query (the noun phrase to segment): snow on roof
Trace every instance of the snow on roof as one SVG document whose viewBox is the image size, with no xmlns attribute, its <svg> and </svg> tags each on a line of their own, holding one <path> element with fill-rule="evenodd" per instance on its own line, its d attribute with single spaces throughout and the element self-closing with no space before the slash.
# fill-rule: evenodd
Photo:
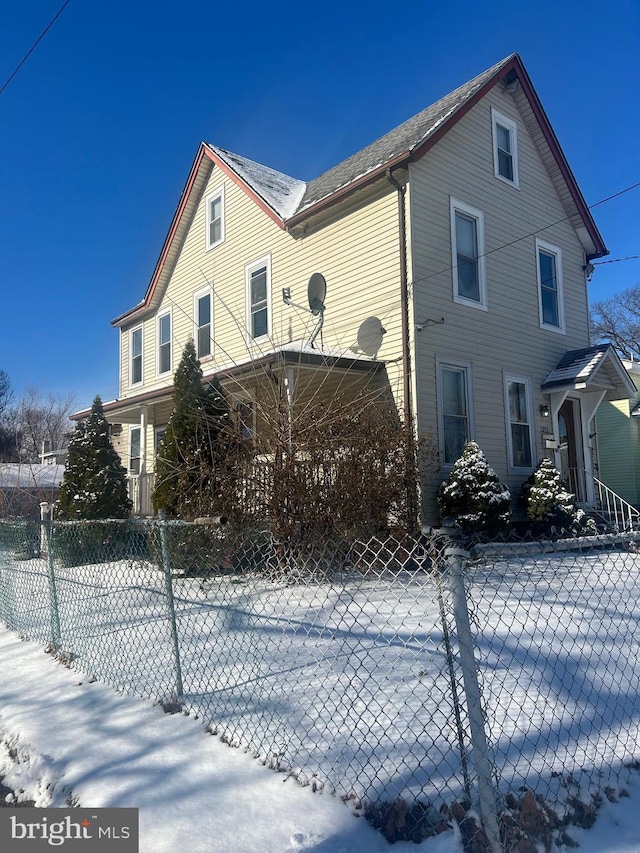
<svg viewBox="0 0 640 853">
<path fill-rule="evenodd" d="M 398 126 L 367 146 L 307 183 L 296 179 L 251 160 L 210 144 L 209 148 L 256 192 L 285 220 L 303 211 L 339 190 L 375 171 L 403 154 L 409 155 L 428 139 L 452 115 L 504 66 L 514 58 L 512 54 Z"/>
<path fill-rule="evenodd" d="M 12 463 L 2 463 L 0 467 L 0 488 L 49 489 L 58 488 L 62 481 L 65 465 Z"/>
<path fill-rule="evenodd" d="M 213 145 L 209 145 L 210 149 L 256 192 L 260 195 L 267 204 L 280 216 L 285 219 L 294 214 L 305 192 L 306 183 L 256 162 Z"/>
</svg>

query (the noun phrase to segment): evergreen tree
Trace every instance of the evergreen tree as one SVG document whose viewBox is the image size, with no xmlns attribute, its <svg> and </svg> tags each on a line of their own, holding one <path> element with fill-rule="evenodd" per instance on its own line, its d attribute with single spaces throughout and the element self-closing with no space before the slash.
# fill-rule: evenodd
<svg viewBox="0 0 640 853">
<path fill-rule="evenodd" d="M 101 399 L 95 396 L 89 417 L 84 421 L 79 422 L 69 445 L 63 480 L 60 487 L 56 515 L 62 519 L 121 519 L 129 517 L 132 506 L 128 494 L 125 470 L 110 440 L 108 423 L 104 415 Z"/>
<path fill-rule="evenodd" d="M 507 487 L 500 482 L 494 470 L 489 466 L 481 449 L 474 441 L 468 441 L 465 446 L 462 454 L 456 462 L 448 479 L 441 484 L 438 500 L 441 517 L 452 516 L 465 532 L 471 534 L 483 534 L 491 537 L 506 533 L 510 522 L 510 493 Z"/>
<path fill-rule="evenodd" d="M 156 483 L 152 498 L 154 511 L 163 510 L 168 518 L 192 519 L 199 515 L 225 514 L 225 497 L 222 493 L 220 479 L 230 422 L 227 403 L 219 383 L 213 382 L 203 385 L 202 371 L 195 350 L 194 344 L 191 339 L 186 345 L 174 378 L 173 410 L 158 452 L 156 463 Z"/>
<path fill-rule="evenodd" d="M 572 535 L 591 533 L 595 533 L 595 524 L 582 509 L 576 508 L 575 495 L 567 491 L 560 472 L 555 468 L 551 460 L 545 458 L 539 464 L 535 472 L 524 484 L 521 494 L 526 501 L 527 517 L 546 533 L 564 533 Z"/>
</svg>

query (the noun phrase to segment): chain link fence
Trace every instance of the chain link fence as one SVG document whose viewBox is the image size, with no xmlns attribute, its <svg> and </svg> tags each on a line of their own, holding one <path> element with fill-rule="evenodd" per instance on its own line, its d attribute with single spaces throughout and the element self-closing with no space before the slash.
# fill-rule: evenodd
<svg viewBox="0 0 640 853">
<path fill-rule="evenodd" d="M 422 840 L 457 821 L 469 850 L 512 850 L 523 837 L 543 839 L 580 810 L 587 823 L 603 790 L 618 788 L 640 748 L 640 567 L 633 533 L 587 539 L 476 545 L 438 533 L 412 538 L 402 535 L 358 541 L 291 546 L 278 541 L 267 531 L 154 520 L 119 522 L 0 523 L 0 619 L 19 634 L 47 645 L 67 664 L 131 694 L 153 698 L 170 711 L 184 710 L 205 720 L 213 732 L 272 767 L 353 802 L 391 840 Z M 483 827 L 472 816 L 477 805 Z"/>
</svg>

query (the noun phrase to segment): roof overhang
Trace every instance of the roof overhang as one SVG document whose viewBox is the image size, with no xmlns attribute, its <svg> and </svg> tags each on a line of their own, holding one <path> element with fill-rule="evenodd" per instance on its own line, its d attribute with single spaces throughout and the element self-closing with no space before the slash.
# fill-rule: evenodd
<svg viewBox="0 0 640 853">
<path fill-rule="evenodd" d="M 542 384 L 542 390 L 547 393 L 560 392 L 573 392 L 584 393 L 588 391 L 603 391 L 605 400 L 630 399 L 636 392 L 636 388 L 620 358 L 611 344 L 605 344 L 579 350 L 568 351 Z"/>
<path fill-rule="evenodd" d="M 376 373 L 385 367 L 385 362 L 361 355 L 351 354 L 347 351 L 315 349 L 303 344 L 292 344 L 261 353 L 257 358 L 248 358 L 243 362 L 218 366 L 213 370 L 203 371 L 203 383 L 209 382 L 215 378 L 223 385 L 244 380 L 248 377 L 255 377 L 268 380 L 283 369 L 289 367 L 327 372 L 332 370 L 354 372 L 363 375 Z M 143 409 L 171 400 L 173 393 L 173 385 L 165 385 L 126 398 L 113 400 L 103 404 L 103 410 L 108 423 L 138 423 Z M 86 419 L 92 409 L 86 409 L 70 415 L 71 420 L 78 421 Z"/>
</svg>

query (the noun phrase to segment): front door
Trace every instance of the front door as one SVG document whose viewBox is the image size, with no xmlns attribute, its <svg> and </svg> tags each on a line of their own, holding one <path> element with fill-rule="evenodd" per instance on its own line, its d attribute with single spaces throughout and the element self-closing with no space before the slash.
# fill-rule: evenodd
<svg viewBox="0 0 640 853">
<path fill-rule="evenodd" d="M 584 501 L 586 497 L 585 490 L 584 473 L 581 466 L 578 452 L 577 427 L 577 420 L 575 414 L 576 402 L 568 398 L 562 405 L 558 413 L 559 463 L 560 471 L 571 492 L 575 494 L 579 501 Z"/>
</svg>

